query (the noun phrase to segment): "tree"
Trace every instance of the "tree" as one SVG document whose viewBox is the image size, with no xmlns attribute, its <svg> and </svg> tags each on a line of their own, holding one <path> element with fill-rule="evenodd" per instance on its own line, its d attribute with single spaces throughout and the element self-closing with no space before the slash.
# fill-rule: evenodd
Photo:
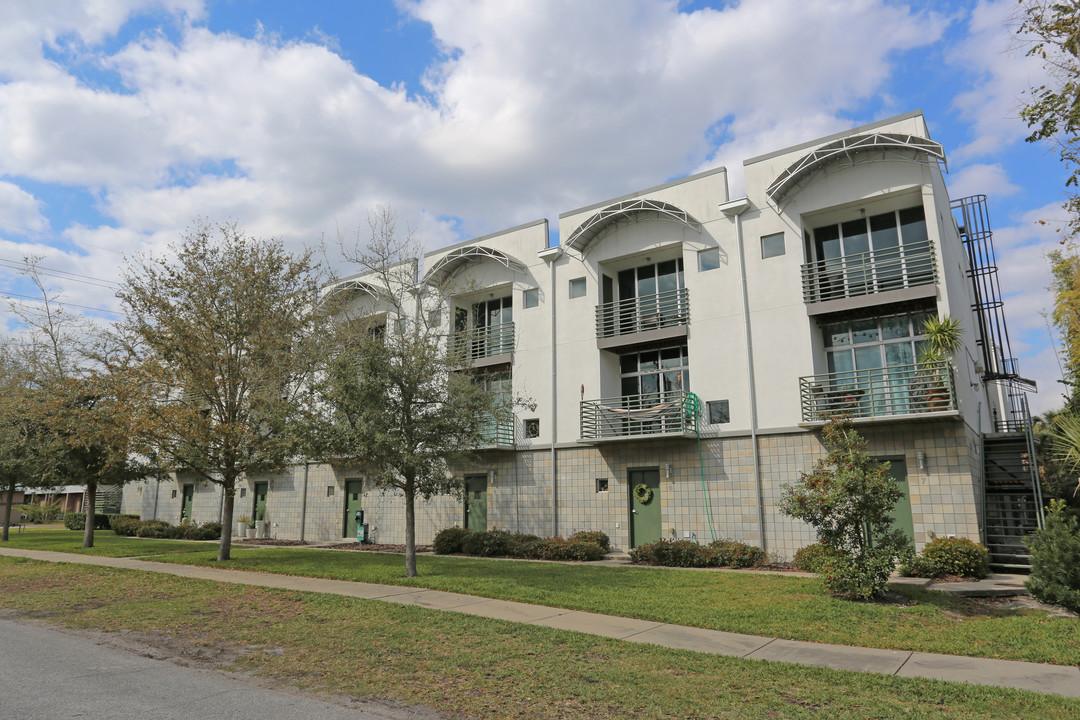
<svg viewBox="0 0 1080 720">
<path fill-rule="evenodd" d="M 1030 101 L 1021 109 L 1021 117 L 1032 131 L 1026 139 L 1030 142 L 1049 141 L 1056 146 L 1061 160 L 1069 172 L 1065 188 L 1076 188 L 1080 179 L 1080 141 L 1077 134 L 1080 129 L 1080 3 L 1075 0 L 1020 0 L 1022 20 L 1018 32 L 1030 45 L 1027 54 L 1041 60 L 1049 78 L 1046 83 L 1030 90 Z M 1069 216 L 1065 231 L 1066 236 L 1071 236 L 1080 230 L 1080 196 L 1073 190 L 1063 205 Z"/>
<path fill-rule="evenodd" d="M 324 346 L 326 364 L 314 388 L 320 413 L 314 432 L 316 454 L 338 466 L 365 468 L 374 485 L 396 488 L 404 494 L 406 541 L 406 576 L 417 576 L 415 545 L 415 500 L 460 490 L 460 482 L 453 479 L 449 468 L 462 461 L 484 442 L 484 434 L 493 417 L 510 411 L 496 402 L 463 366 L 467 365 L 448 347 L 443 310 L 445 288 L 417 285 L 416 255 L 420 251 L 413 236 L 398 237 L 394 213 L 387 210 L 369 218 L 370 234 L 365 245 L 359 233 L 352 248 L 342 247 L 347 258 L 359 266 L 365 287 L 374 290 L 358 307 L 344 293 L 331 293 L 325 305 L 335 319 L 334 330 Z"/>
<path fill-rule="evenodd" d="M 132 404 L 135 392 L 122 365 L 112 365 L 110 357 L 117 349 L 109 332 L 89 323 L 83 316 L 72 316 L 58 299 L 58 294 L 44 284 L 35 258 L 26 258 L 26 274 L 37 288 L 41 301 L 33 306 L 13 303 L 12 308 L 24 324 L 18 337 L 22 389 L 33 399 L 22 404 L 28 431 L 33 431 L 39 483 L 64 484 L 73 480 L 86 486 L 86 520 L 82 547 L 93 547 L 96 496 L 99 485 L 117 485 L 146 476 L 151 467 L 132 451 Z"/>
<path fill-rule="evenodd" d="M 139 258 L 127 266 L 119 296 L 129 313 L 123 328 L 135 360 L 133 364 L 142 398 L 136 432 L 144 452 L 173 470 L 187 470 L 223 488 L 222 529 L 218 561 L 230 560 L 235 488 L 241 477 L 283 470 L 299 448 L 291 424 L 299 417 L 301 395 L 314 370 L 314 340 L 319 320 L 316 304 L 318 287 L 311 251 L 296 256 L 287 252 L 280 241 L 251 238 L 235 224 L 200 224 L 190 229 L 173 249 L 175 258 Z"/>
<path fill-rule="evenodd" d="M 31 384 L 29 376 L 6 345 L 0 351 L 0 491 L 4 496 L 2 532 L 1 540 L 6 543 L 9 539 L 10 521 L 15 491 L 19 487 L 27 488 L 46 484 L 46 462 L 48 454 L 39 422 L 40 413 L 32 406 L 38 396 Z"/>
<path fill-rule="evenodd" d="M 850 419 L 830 419 L 823 431 L 823 439 L 828 451 L 827 456 L 817 462 L 812 472 L 802 474 L 796 483 L 785 486 L 779 505 L 784 514 L 803 521 L 815 528 L 819 541 L 840 556 L 825 573 L 826 586 L 833 595 L 857 599 L 868 599 L 880 594 L 898 561 L 907 558 L 911 552 L 907 536 L 893 525 L 891 513 L 902 493 L 887 473 L 888 465 L 873 460 L 865 453 L 866 441 L 855 431 Z"/>
</svg>

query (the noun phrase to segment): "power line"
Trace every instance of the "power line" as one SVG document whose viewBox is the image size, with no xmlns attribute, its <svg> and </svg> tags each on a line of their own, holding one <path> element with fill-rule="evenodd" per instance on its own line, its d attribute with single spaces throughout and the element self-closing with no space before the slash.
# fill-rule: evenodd
<svg viewBox="0 0 1080 720">
<path fill-rule="evenodd" d="M 35 269 L 43 275 L 87 284 L 110 289 L 119 287 L 118 283 L 100 278 L 42 266 L 32 266 L 24 261 L 16 261 L 0 258 L 0 266 L 21 271 Z"/>
<path fill-rule="evenodd" d="M 98 312 L 107 313 L 119 316 L 124 314 L 120 312 L 101 308 L 97 308 L 78 304 L 59 301 L 50 301 L 57 305 L 76 308 Z M 43 298 L 11 292 L 1 292 L 0 297 L 13 300 L 28 300 L 38 302 L 44 302 Z"/>
<path fill-rule="evenodd" d="M 2 220 L 0 220 L 1 225 L 21 230 L 31 233 L 55 238 L 67 243 L 78 246 L 83 246 L 124 255 L 123 251 L 91 244 L 82 241 L 78 242 L 68 239 L 58 233 L 47 231 L 37 230 Z"/>
</svg>

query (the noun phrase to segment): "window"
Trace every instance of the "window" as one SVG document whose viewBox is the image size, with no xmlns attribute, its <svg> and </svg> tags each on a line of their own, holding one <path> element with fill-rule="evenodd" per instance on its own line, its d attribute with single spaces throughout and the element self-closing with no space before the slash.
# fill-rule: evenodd
<svg viewBox="0 0 1080 720">
<path fill-rule="evenodd" d="M 924 323 L 933 313 L 926 310 L 887 316 L 871 317 L 821 325 L 829 373 L 833 376 L 832 382 L 838 389 L 847 391 L 852 403 L 858 403 L 850 410 L 897 413 L 909 412 L 910 384 L 915 378 L 917 360 L 925 342 L 923 336 Z"/>
<path fill-rule="evenodd" d="M 523 307 L 527 309 L 539 306 L 539 293 L 538 289 L 534 288 L 523 291 Z"/>
<path fill-rule="evenodd" d="M 576 278 L 569 281 L 569 296 L 571 299 L 585 296 L 587 287 L 585 278 Z"/>
<path fill-rule="evenodd" d="M 766 235 L 761 237 L 761 255 L 763 259 L 785 255 L 785 239 L 783 233 Z"/>
<path fill-rule="evenodd" d="M 441 325 L 442 318 L 440 310 L 436 309 L 437 310 L 431 310 L 428 314 L 428 319 L 430 326 L 437 327 Z"/>
<path fill-rule="evenodd" d="M 709 424 L 724 424 L 730 422 L 729 404 L 729 400 L 720 400 L 718 401 L 708 401 L 707 406 L 708 420 Z"/>
<path fill-rule="evenodd" d="M 668 348 L 624 354 L 620 356 L 621 389 L 623 397 L 664 393 L 690 389 L 687 345 Z"/>
<path fill-rule="evenodd" d="M 242 498 L 246 497 L 246 488 L 241 488 L 240 491 L 240 498 Z"/>
<path fill-rule="evenodd" d="M 536 418 L 524 420 L 525 438 L 538 438 L 540 434 L 540 420 Z"/>
<path fill-rule="evenodd" d="M 460 307 L 455 309 L 454 326 L 455 332 L 464 333 L 472 330 L 472 337 L 465 338 L 467 355 L 472 358 L 487 357 L 513 351 L 513 312 L 512 297 L 508 296 L 473 303 L 470 311 Z"/>
<path fill-rule="evenodd" d="M 604 493 L 608 492 L 609 486 L 609 480 L 606 478 L 596 478 L 595 482 L 596 484 L 596 493 Z"/>
<path fill-rule="evenodd" d="M 331 497 L 334 496 L 335 491 L 335 487 L 331 485 L 327 487 L 327 497 Z"/>
<path fill-rule="evenodd" d="M 720 253 L 719 248 L 709 248 L 698 253 L 698 267 L 701 272 L 718 269 L 720 265 Z"/>
<path fill-rule="evenodd" d="M 933 282 L 932 254 L 928 238 L 924 211 L 921 205 L 813 229 L 813 248 L 822 299 L 860 295 Z"/>
<path fill-rule="evenodd" d="M 171 493 L 171 498 L 174 499 L 177 497 L 177 492 L 174 488 Z"/>
</svg>

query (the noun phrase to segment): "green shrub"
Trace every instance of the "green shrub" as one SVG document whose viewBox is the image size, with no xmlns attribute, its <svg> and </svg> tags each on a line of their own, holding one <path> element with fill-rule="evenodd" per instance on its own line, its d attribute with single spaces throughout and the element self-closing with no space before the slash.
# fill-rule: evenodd
<svg viewBox="0 0 1080 720">
<path fill-rule="evenodd" d="M 433 542 L 433 551 L 437 554 L 454 554 L 464 552 L 462 547 L 464 540 L 472 533 L 471 529 L 459 527 L 450 527 L 439 531 L 435 536 Z"/>
<path fill-rule="evenodd" d="M 83 513 L 74 512 L 72 513 L 65 513 L 63 521 L 66 529 L 74 531 L 80 531 L 85 530 L 86 515 Z"/>
<path fill-rule="evenodd" d="M 572 538 L 550 537 L 541 539 L 531 545 L 534 554 L 533 559 L 569 561 L 595 561 L 601 559 L 605 553 L 601 546 L 595 543 Z"/>
<path fill-rule="evenodd" d="M 183 539 L 194 540 L 219 540 L 221 533 L 221 524 L 215 521 L 211 521 L 198 525 L 189 525 L 184 528 Z"/>
<path fill-rule="evenodd" d="M 21 505 L 19 509 L 29 522 L 34 523 L 42 523 L 51 522 L 57 518 L 61 513 L 61 503 L 58 501 L 42 505 L 34 503 Z"/>
<path fill-rule="evenodd" d="M 768 556 L 762 549 L 745 543 L 729 540 L 718 540 L 710 543 L 707 548 L 710 552 L 710 565 L 720 567 L 743 568 L 760 566 L 766 564 Z"/>
<path fill-rule="evenodd" d="M 989 573 L 988 561 L 989 555 L 987 548 L 966 538 L 937 538 L 926 545 L 922 552 L 901 568 L 901 575 L 934 578 L 946 576 L 954 576 L 978 578 L 986 577 Z"/>
<path fill-rule="evenodd" d="M 606 553 L 611 550 L 610 538 L 607 534 L 601 531 L 578 531 L 571 536 L 570 540 L 595 543 Z"/>
<path fill-rule="evenodd" d="M 805 572 L 824 573 L 831 562 L 835 559 L 844 555 L 820 542 L 816 542 L 797 551 L 794 558 L 794 563 L 797 568 Z"/>
<path fill-rule="evenodd" d="M 689 540 L 670 540 L 662 539 L 653 543 L 644 544 L 630 551 L 630 558 L 632 563 L 673 567 L 706 567 L 714 563 L 713 558 L 714 553 L 710 550 Z"/>
<path fill-rule="evenodd" d="M 504 556 L 508 555 L 508 546 L 515 539 L 511 533 L 500 530 L 491 530 L 482 532 L 474 532 L 465 539 L 462 544 L 463 550 L 466 554 L 483 557 Z"/>
<path fill-rule="evenodd" d="M 159 520 L 142 521 L 136 532 L 136 536 L 162 539 L 173 538 L 176 528 L 167 522 Z"/>
<path fill-rule="evenodd" d="M 874 555 L 869 554 L 856 558 L 839 554 L 824 568 L 823 577 L 826 590 L 835 597 L 857 600 L 869 600 L 880 595 L 895 567 L 895 559 L 887 555 Z"/>
<path fill-rule="evenodd" d="M 1031 573 L 1025 585 L 1034 596 L 1043 602 L 1064 607 L 1075 612 L 1080 612 L 1080 523 L 1075 516 L 1067 512 L 1064 500 L 1057 499 L 1051 501 L 1043 529 L 1038 530 L 1025 540 L 1031 555 Z"/>
<path fill-rule="evenodd" d="M 142 522 L 136 517 L 117 516 L 111 519 L 111 529 L 118 535 L 131 537 L 135 535 Z"/>
<path fill-rule="evenodd" d="M 534 559 L 538 557 L 538 552 L 535 546 L 543 540 L 538 536 L 522 533 L 513 533 L 513 537 L 507 544 L 507 555 L 518 558 L 530 559 Z"/>
</svg>

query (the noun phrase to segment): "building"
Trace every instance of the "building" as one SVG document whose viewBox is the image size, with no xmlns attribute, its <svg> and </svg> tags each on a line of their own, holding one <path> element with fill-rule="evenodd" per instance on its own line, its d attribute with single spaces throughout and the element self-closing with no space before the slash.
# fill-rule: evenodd
<svg viewBox="0 0 1080 720">
<path fill-rule="evenodd" d="M 815 539 L 811 528 L 780 515 L 775 506 L 783 488 L 824 454 L 819 432 L 828 413 L 849 412 L 904 492 L 896 520 L 919 548 L 934 536 L 959 535 L 988 543 L 1000 564 L 1011 564 L 1021 535 L 1039 522 L 1039 492 L 1032 466 L 1025 393 L 1035 387 L 1019 375 L 1008 346 L 984 197 L 950 201 L 943 177 L 946 157 L 918 111 L 744 161 L 746 197 L 731 199 L 723 167 L 564 213 L 559 217 L 560 246 L 550 247 L 546 219 L 427 253 L 416 273 L 417 283 L 445 287 L 443 320 L 452 341 L 460 337 L 475 371 L 494 392 L 530 397 L 537 408 L 492 431 L 491 444 L 459 471 L 467 498 L 438 498 L 417 509 L 418 542 L 453 524 L 563 535 L 585 529 L 603 530 L 623 549 L 661 538 L 745 540 L 786 558 Z M 263 503 L 276 536 L 311 540 L 347 537 L 354 511 L 362 507 L 377 542 L 403 541 L 401 498 L 363 485 L 363 474 L 307 463 L 274 478 L 254 478 L 239 492 L 238 515 Z M 165 483 L 169 497 L 135 487 L 126 492 L 125 511 L 148 513 L 147 493 L 153 495 L 159 518 L 217 519 L 221 492 L 181 478 Z M 923 321 L 931 315 L 960 318 L 965 338 L 950 367 L 919 363 Z M 359 293 L 355 301 L 381 313 L 375 293 Z M 362 290 L 364 277 L 341 281 Z"/>
</svg>

